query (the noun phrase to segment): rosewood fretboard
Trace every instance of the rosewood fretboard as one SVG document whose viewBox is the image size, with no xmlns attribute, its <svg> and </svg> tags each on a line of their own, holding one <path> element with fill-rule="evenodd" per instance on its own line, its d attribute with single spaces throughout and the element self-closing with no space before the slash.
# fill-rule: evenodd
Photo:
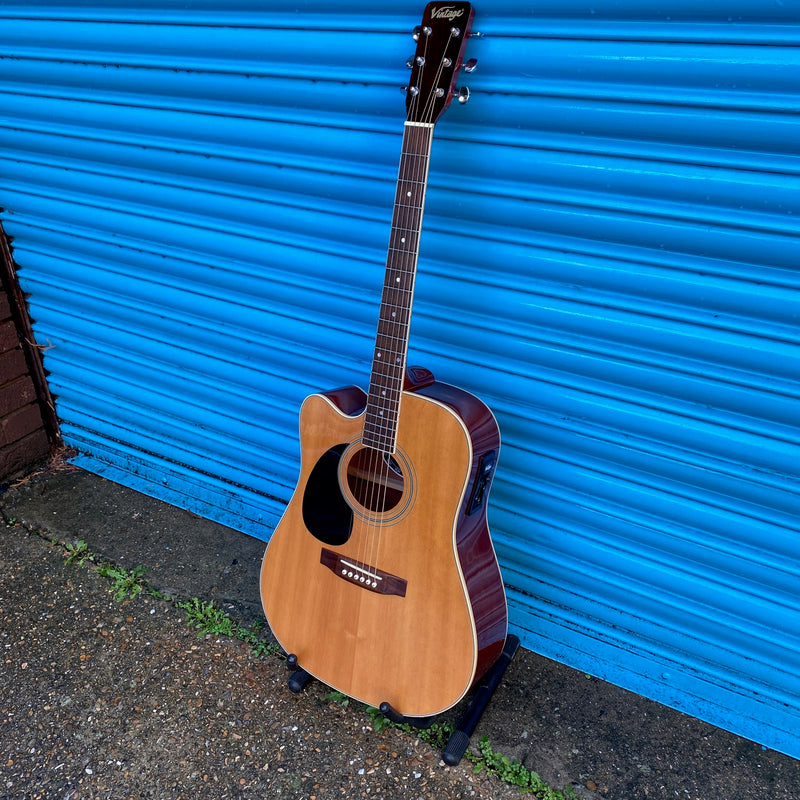
<svg viewBox="0 0 800 800">
<path fill-rule="evenodd" d="M 404 132 L 387 259 L 363 433 L 363 444 L 389 454 L 395 451 L 398 419 L 406 365 L 409 330 L 432 138 L 434 124 L 405 122 Z"/>
</svg>

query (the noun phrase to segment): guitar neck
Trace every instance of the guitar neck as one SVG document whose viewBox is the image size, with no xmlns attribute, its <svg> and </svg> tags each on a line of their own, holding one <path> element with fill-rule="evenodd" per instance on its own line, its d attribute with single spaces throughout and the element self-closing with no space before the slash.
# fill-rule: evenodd
<svg viewBox="0 0 800 800">
<path fill-rule="evenodd" d="M 395 451 L 398 419 L 406 366 L 410 322 L 434 123 L 405 122 L 391 230 L 364 424 L 363 443 L 380 451 L 390 453 Z"/>
</svg>

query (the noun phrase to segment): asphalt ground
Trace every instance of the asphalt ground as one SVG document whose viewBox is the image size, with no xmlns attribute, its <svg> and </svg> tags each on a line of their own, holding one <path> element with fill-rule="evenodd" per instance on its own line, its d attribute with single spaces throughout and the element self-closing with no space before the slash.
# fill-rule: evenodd
<svg viewBox="0 0 800 800">
<path fill-rule="evenodd" d="M 456 767 L 444 766 L 439 750 L 409 732 L 387 726 L 377 731 L 373 717 L 358 703 L 347 703 L 314 681 L 301 695 L 287 691 L 285 663 L 275 655 L 258 656 L 240 639 L 194 631 L 175 599 L 209 601 L 243 627 L 263 621 L 258 590 L 258 575 L 264 543 L 61 462 L 56 462 L 6 487 L 1 497 L 0 585 L 0 798 L 273 798 L 519 798 L 519 789 L 465 759 Z M 525 764 L 554 789 L 586 799 L 672 798 L 758 800 L 800 798 L 800 762 L 528 651 L 519 650 L 473 737 L 470 752 L 487 736 L 493 751 Z M 142 565 L 149 586 L 172 599 L 162 599 L 146 592 L 118 601 L 97 566 L 101 561 L 131 571 Z M 66 547 L 83 540 L 97 561 L 68 560 Z M 455 721 L 463 709 L 455 709 L 446 721 Z"/>
</svg>

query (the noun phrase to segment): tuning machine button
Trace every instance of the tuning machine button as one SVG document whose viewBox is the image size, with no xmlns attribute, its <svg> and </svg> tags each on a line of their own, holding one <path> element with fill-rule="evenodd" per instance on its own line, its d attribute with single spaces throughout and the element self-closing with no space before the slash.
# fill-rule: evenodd
<svg viewBox="0 0 800 800">
<path fill-rule="evenodd" d="M 477 59 L 471 58 L 461 66 L 465 73 L 471 73 L 475 71 L 477 67 Z"/>
<path fill-rule="evenodd" d="M 468 87 L 462 87 L 458 89 L 458 102 L 462 105 L 466 104 L 469 100 L 470 96 L 470 91 Z"/>
<path fill-rule="evenodd" d="M 412 37 L 414 41 L 418 41 L 422 35 L 426 36 L 430 36 L 432 32 L 432 28 L 428 26 L 415 26 L 412 32 Z"/>
</svg>

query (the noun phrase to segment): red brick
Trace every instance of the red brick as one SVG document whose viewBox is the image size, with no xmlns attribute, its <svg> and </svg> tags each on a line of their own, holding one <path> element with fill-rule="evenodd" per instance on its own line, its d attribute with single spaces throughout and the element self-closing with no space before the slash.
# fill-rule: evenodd
<svg viewBox="0 0 800 800">
<path fill-rule="evenodd" d="M 24 354 L 20 348 L 0 354 L 0 386 L 15 380 L 28 372 Z"/>
<path fill-rule="evenodd" d="M 35 402 L 36 398 L 35 390 L 33 384 L 28 375 L 24 375 L 14 381 L 0 387 L 0 418 L 6 416 L 27 404 Z"/>
<path fill-rule="evenodd" d="M 41 412 L 37 404 L 30 404 L 17 410 L 0 420 L 0 446 L 13 443 L 22 439 L 43 426 Z"/>
<path fill-rule="evenodd" d="M 20 345 L 17 331 L 13 321 L 9 319 L 0 324 L 0 353 L 4 353 Z"/>
<path fill-rule="evenodd" d="M 4 479 L 28 469 L 37 462 L 49 456 L 49 444 L 47 436 L 44 430 L 40 429 L 21 440 L 0 448 L 0 479 Z"/>
</svg>

